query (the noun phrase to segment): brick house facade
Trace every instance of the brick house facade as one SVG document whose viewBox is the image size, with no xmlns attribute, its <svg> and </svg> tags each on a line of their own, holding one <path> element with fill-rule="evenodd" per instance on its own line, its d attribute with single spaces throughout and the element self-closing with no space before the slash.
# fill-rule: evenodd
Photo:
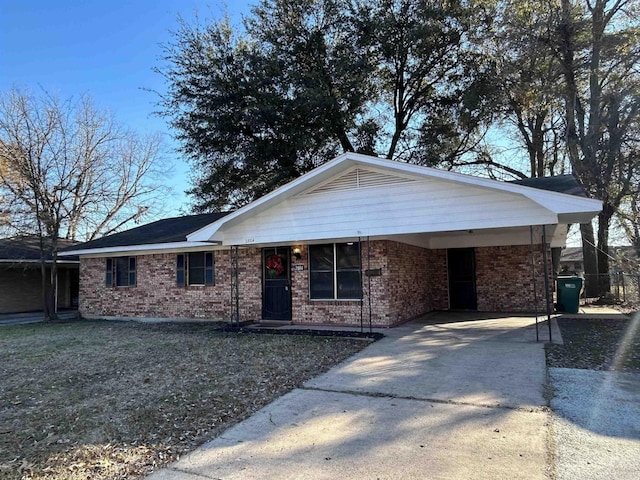
<svg viewBox="0 0 640 480">
<path fill-rule="evenodd" d="M 219 250 L 214 252 L 215 285 L 195 285 L 177 286 L 176 281 L 176 253 L 137 255 L 137 281 L 135 286 L 118 287 L 105 285 L 105 258 L 82 258 L 80 266 L 80 312 L 85 317 L 136 317 L 182 319 L 211 319 L 226 320 L 230 319 L 231 303 L 230 291 L 231 273 L 230 250 Z M 243 294 L 240 310 L 240 317 L 244 319 L 258 319 L 261 314 L 261 258 L 259 249 L 242 249 L 240 253 L 239 263 L 241 274 L 240 289 Z"/>
<path fill-rule="evenodd" d="M 362 300 L 311 300 L 309 293 L 308 246 L 299 246 L 300 258 L 292 260 L 291 277 L 292 323 L 304 325 L 360 325 L 361 320 L 368 325 L 370 304 L 372 325 L 382 327 L 393 326 L 434 310 L 449 309 L 447 262 L 447 251 L 443 249 L 431 250 L 387 240 L 362 243 L 362 271 L 380 269 L 380 276 L 362 276 Z M 230 250 L 215 250 L 215 285 L 181 286 L 176 285 L 176 253 L 137 255 L 137 281 L 135 286 L 117 287 L 105 285 L 105 258 L 82 258 L 80 269 L 80 311 L 84 317 L 141 317 L 148 318 L 229 320 L 231 315 L 231 263 Z M 476 285 L 479 311 L 504 312 L 528 312 L 534 310 L 534 302 L 531 248 L 522 246 L 476 248 Z M 240 321 L 260 321 L 262 316 L 263 274 L 261 249 L 257 248 L 239 249 L 239 269 Z M 542 310 L 544 301 L 544 283 L 542 257 L 539 245 L 534 254 L 536 268 L 537 308 Z"/>
<path fill-rule="evenodd" d="M 286 321 L 301 325 L 356 325 L 393 326 L 434 310 L 461 309 L 494 312 L 542 312 L 552 293 L 544 291 L 553 273 L 551 249 L 565 246 L 568 224 L 589 222 L 603 206 L 601 202 L 588 198 L 572 175 L 527 180 L 517 184 L 469 176 L 352 153 L 346 153 L 235 211 L 185 216 L 161 220 L 71 248 L 68 253 L 80 256 L 80 311 L 84 316 L 103 317 L 201 318 L 227 320 L 237 317 L 243 322 Z M 232 262 L 236 248 L 239 253 L 237 263 Z"/>
</svg>

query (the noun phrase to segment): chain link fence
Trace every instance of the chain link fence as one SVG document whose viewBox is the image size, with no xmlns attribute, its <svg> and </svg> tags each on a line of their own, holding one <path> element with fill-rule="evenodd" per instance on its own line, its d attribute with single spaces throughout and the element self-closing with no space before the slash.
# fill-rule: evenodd
<svg viewBox="0 0 640 480">
<path fill-rule="evenodd" d="M 582 297 L 583 303 L 596 300 L 600 303 L 623 304 L 640 305 L 640 272 L 615 272 L 609 274 L 601 275 L 596 278 L 593 276 L 585 275 L 585 281 L 591 279 L 599 281 L 608 276 L 610 285 L 608 295 L 604 295 L 597 299 L 586 299 L 583 291 Z"/>
</svg>

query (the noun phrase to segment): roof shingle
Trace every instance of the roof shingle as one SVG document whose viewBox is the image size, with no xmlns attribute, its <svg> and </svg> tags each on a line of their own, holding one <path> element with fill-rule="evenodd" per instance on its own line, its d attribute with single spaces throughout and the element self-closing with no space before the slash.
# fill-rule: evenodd
<svg viewBox="0 0 640 480">
<path fill-rule="evenodd" d="M 163 219 L 144 225 L 84 243 L 65 249 L 66 251 L 138 245 L 179 242 L 186 241 L 186 236 L 191 233 L 205 226 L 218 220 L 230 212 L 219 212 L 217 213 L 201 214 Z"/>
</svg>

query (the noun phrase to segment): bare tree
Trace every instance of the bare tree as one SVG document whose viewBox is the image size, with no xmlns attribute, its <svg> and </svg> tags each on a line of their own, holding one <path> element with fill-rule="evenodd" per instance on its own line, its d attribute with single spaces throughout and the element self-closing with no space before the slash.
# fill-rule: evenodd
<svg viewBox="0 0 640 480">
<path fill-rule="evenodd" d="M 62 101 L 45 93 L 39 97 L 13 89 L 0 96 L 0 207 L 14 231 L 36 234 L 40 239 L 45 318 L 53 318 L 54 282 L 59 238 L 88 240 L 114 232 L 145 214 L 152 207 L 158 207 L 163 199 L 161 141 L 159 136 L 142 138 L 115 122 L 111 115 L 97 110 L 88 96 L 83 96 L 76 100 Z M 46 279 L 45 259 L 51 259 L 51 278 Z"/>
<path fill-rule="evenodd" d="M 564 80 L 566 139 L 569 157 L 574 171 L 586 188 L 596 197 L 603 201 L 603 208 L 598 217 L 597 252 L 591 248 L 594 242 L 588 238 L 590 224 L 582 228 L 586 269 L 593 261 L 596 253 L 599 294 L 609 292 L 609 229 L 612 218 L 624 200 L 635 191 L 634 176 L 640 167 L 637 127 L 640 116 L 640 44 L 639 40 L 640 24 L 638 15 L 640 4 L 637 0 L 592 0 L 585 2 L 562 0 L 557 29 L 557 48 Z"/>
</svg>

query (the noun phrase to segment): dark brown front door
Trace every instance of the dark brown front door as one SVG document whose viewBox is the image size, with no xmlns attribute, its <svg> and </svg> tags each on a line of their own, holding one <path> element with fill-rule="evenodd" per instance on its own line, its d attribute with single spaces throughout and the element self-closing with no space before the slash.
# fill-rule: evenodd
<svg viewBox="0 0 640 480">
<path fill-rule="evenodd" d="M 448 249 L 447 254 L 449 281 L 449 289 L 450 309 L 465 310 L 477 310 L 476 282 L 475 267 L 475 252 L 473 248 L 460 248 L 456 249 Z"/>
<path fill-rule="evenodd" d="M 262 318 L 266 320 L 291 320 L 292 316 L 291 305 L 290 276 L 290 247 L 274 247 L 263 249 L 263 305 Z"/>
</svg>

